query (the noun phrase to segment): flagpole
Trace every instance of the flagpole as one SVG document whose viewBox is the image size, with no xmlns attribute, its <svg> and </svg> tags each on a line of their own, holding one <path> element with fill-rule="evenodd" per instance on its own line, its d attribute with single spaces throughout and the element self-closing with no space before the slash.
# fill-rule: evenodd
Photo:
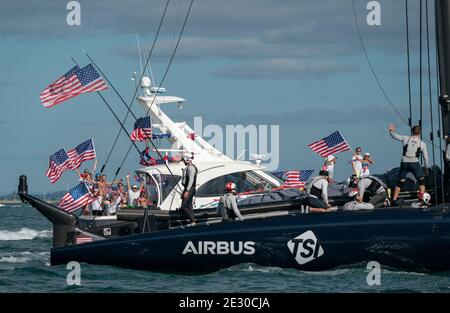
<svg viewBox="0 0 450 313">
<path fill-rule="evenodd" d="M 96 91 L 96 92 L 100 97 L 111 112 L 114 116 L 117 121 L 129 138 L 130 136 L 130 135 L 123 124 L 113 110 L 109 104 L 103 96 L 99 91 Z M 69 57 L 77 66 L 78 64 L 74 58 L 69 54 Z M 132 143 L 139 154 L 140 152 L 140 151 L 136 144 L 133 141 Z M 103 171 L 104 167 L 104 165 L 102 169 Z M 102 170 L 101 172 L 103 172 Z M 131 150 L 131 147 L 130 148 Z"/>
<path fill-rule="evenodd" d="M 344 140 L 344 141 L 348 146 L 350 149 L 351 154 L 354 155 L 353 150 L 353 149 L 350 145 L 346 139 L 342 134 L 340 131 L 338 131 L 341 136 Z"/>
</svg>

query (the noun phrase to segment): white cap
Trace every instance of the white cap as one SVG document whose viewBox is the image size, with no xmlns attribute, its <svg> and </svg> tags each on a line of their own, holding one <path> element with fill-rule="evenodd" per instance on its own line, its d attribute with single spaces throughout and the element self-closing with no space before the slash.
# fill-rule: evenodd
<svg viewBox="0 0 450 313">
<path fill-rule="evenodd" d="M 368 153 L 363 154 L 366 156 L 370 156 L 370 153 L 366 152 Z"/>
<path fill-rule="evenodd" d="M 193 157 L 192 153 L 183 153 L 183 156 L 182 156 L 184 160 L 189 161 L 190 161 L 194 158 Z"/>
<path fill-rule="evenodd" d="M 140 188 L 136 185 L 133 185 L 132 188 L 133 189 L 137 189 Z"/>
<path fill-rule="evenodd" d="M 334 155 L 330 155 L 326 157 L 326 161 L 330 162 L 331 161 L 336 158 L 335 157 Z"/>
</svg>

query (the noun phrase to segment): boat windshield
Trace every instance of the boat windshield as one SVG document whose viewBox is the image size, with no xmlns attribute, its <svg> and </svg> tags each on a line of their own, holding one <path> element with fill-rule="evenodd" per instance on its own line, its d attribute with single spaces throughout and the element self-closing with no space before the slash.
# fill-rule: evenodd
<svg viewBox="0 0 450 313">
<path fill-rule="evenodd" d="M 171 175 L 165 174 L 154 174 L 151 176 L 146 173 L 147 191 L 149 196 L 149 200 L 153 203 L 157 203 L 158 199 L 158 184 L 161 191 L 161 203 L 163 202 L 174 188 L 176 183 L 180 182 L 181 176 L 177 175 L 174 175 L 175 181 Z M 156 183 L 155 181 L 156 178 Z"/>
<path fill-rule="evenodd" d="M 211 180 L 200 187 L 195 196 L 202 197 L 212 197 L 219 196 L 223 194 L 225 184 L 228 182 L 234 182 L 238 193 L 242 193 L 264 191 L 270 190 L 273 188 L 278 187 L 273 184 L 253 171 L 245 171 L 239 172 L 232 173 L 217 177 Z"/>
<path fill-rule="evenodd" d="M 264 171 L 265 174 L 269 176 L 275 180 L 279 182 L 280 185 L 283 185 L 284 183 L 284 181 L 278 177 L 273 174 L 274 173 Z"/>
</svg>

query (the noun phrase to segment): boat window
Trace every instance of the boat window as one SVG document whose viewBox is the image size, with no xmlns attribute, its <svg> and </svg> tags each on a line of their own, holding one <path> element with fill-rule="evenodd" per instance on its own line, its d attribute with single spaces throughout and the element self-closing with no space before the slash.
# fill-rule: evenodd
<svg viewBox="0 0 450 313">
<path fill-rule="evenodd" d="M 229 174 L 215 178 L 203 185 L 197 192 L 196 197 L 211 197 L 220 196 L 224 194 L 224 187 L 227 182 L 233 182 L 236 184 L 238 193 L 257 191 L 262 191 L 271 189 L 276 187 L 275 185 L 261 177 L 252 171 L 248 171 L 244 172 L 238 172 Z"/>
<path fill-rule="evenodd" d="M 233 181 L 237 186 L 237 192 L 239 193 L 257 191 L 263 191 L 271 189 L 277 187 L 252 171 L 247 171 L 245 172 L 239 172 L 227 175 L 226 179 L 225 177 L 226 182 Z"/>
<path fill-rule="evenodd" d="M 154 175 L 160 185 L 161 189 L 161 202 L 163 202 L 174 188 L 176 183 L 180 182 L 181 176 L 175 175 L 174 174 L 175 182 L 171 175 L 165 174 L 161 174 L 159 175 Z M 158 198 L 158 194 L 157 187 L 154 180 L 147 174 L 147 191 L 149 195 L 149 200 L 152 202 L 156 202 Z"/>
<path fill-rule="evenodd" d="M 215 178 L 201 186 L 197 192 L 196 191 L 196 196 L 199 197 L 210 197 L 219 196 L 223 195 L 224 191 L 225 181 L 225 176 L 220 176 L 216 178 Z"/>
</svg>

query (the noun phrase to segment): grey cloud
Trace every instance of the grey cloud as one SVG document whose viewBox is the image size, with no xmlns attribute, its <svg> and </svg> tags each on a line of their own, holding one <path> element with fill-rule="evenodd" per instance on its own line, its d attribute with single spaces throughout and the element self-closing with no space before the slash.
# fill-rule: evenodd
<svg viewBox="0 0 450 313">
<path fill-rule="evenodd" d="M 248 64 L 237 65 L 230 68 L 226 68 L 215 71 L 214 75 L 219 77 L 236 78 L 265 78 L 269 79 L 274 78 L 307 78 L 313 76 L 315 77 L 333 74 L 337 74 L 357 72 L 358 70 L 357 66 L 350 64 L 326 63 L 302 59 L 282 58 L 275 58 L 258 61 Z"/>
<path fill-rule="evenodd" d="M 246 125 L 252 124 L 265 125 L 280 125 L 285 126 L 308 125 L 345 124 L 359 125 L 370 122 L 391 122 L 396 119 L 396 115 L 387 106 L 377 105 L 366 105 L 359 108 L 344 110 L 331 109 L 324 107 L 307 107 L 295 111 L 287 112 L 281 112 L 277 114 L 271 114 L 263 113 L 259 114 L 237 115 L 232 114 L 224 117 L 222 115 L 206 114 L 202 116 L 205 124 L 212 123 L 220 125 L 235 125 L 239 124 Z M 189 122 L 193 119 L 192 115 L 181 113 L 175 113 L 172 117 L 176 120 L 184 120 Z M 401 112 L 405 117 L 407 112 Z"/>
<path fill-rule="evenodd" d="M 350 0 L 285 0 L 281 2 L 268 0 L 207 0 L 194 2 L 186 33 L 187 36 L 221 38 L 257 38 L 261 41 L 281 44 L 316 45 L 320 47 L 351 46 L 358 44 Z M 91 1 L 81 0 L 82 24 L 79 28 L 66 26 L 66 1 L 38 0 L 4 1 L 0 13 L 0 34 L 28 34 L 40 36 L 111 31 L 118 33 L 146 33 L 150 38 L 154 34 L 165 4 L 165 0 L 142 0 L 120 1 L 101 0 Z M 368 12 L 365 7 L 367 1 L 355 1 L 359 22 L 368 44 L 380 48 L 387 47 L 394 51 L 403 46 L 404 28 L 404 1 L 381 0 L 382 16 L 382 25 L 377 27 L 368 26 L 365 19 Z M 162 29 L 162 35 L 171 36 L 179 30 L 189 1 L 176 0 L 170 2 L 165 22 Z M 411 33 L 417 32 L 417 6 L 410 5 Z"/>
<path fill-rule="evenodd" d="M 236 38 L 219 38 L 197 37 L 187 37 L 182 40 L 180 47 L 182 52 L 177 59 L 192 58 L 219 57 L 247 59 L 275 57 L 296 57 L 303 56 L 312 57 L 327 56 L 345 53 L 351 51 L 348 47 L 323 43 L 322 47 L 316 46 L 300 45 L 296 43 L 284 43 L 268 42 L 256 37 Z M 158 57 L 168 57 L 172 53 L 174 44 L 172 40 L 161 40 L 154 50 L 153 56 Z M 135 57 L 136 51 L 136 47 L 121 47 L 116 50 L 117 54 Z M 143 47 L 148 51 L 152 47 L 148 45 Z"/>
<path fill-rule="evenodd" d="M 379 121 L 388 121 L 392 120 L 393 116 L 392 112 L 387 108 L 379 106 L 365 106 L 357 109 L 347 110 L 338 110 L 326 108 L 308 108 L 291 112 L 287 112 L 276 114 L 263 114 L 231 116 L 225 120 L 220 121 L 219 124 L 229 122 L 232 124 L 254 124 L 254 123 L 271 125 L 276 124 L 287 126 L 300 125 L 324 125 L 328 123 L 337 124 L 356 124 L 367 123 L 367 119 L 363 117 L 370 117 L 370 122 Z"/>
</svg>

